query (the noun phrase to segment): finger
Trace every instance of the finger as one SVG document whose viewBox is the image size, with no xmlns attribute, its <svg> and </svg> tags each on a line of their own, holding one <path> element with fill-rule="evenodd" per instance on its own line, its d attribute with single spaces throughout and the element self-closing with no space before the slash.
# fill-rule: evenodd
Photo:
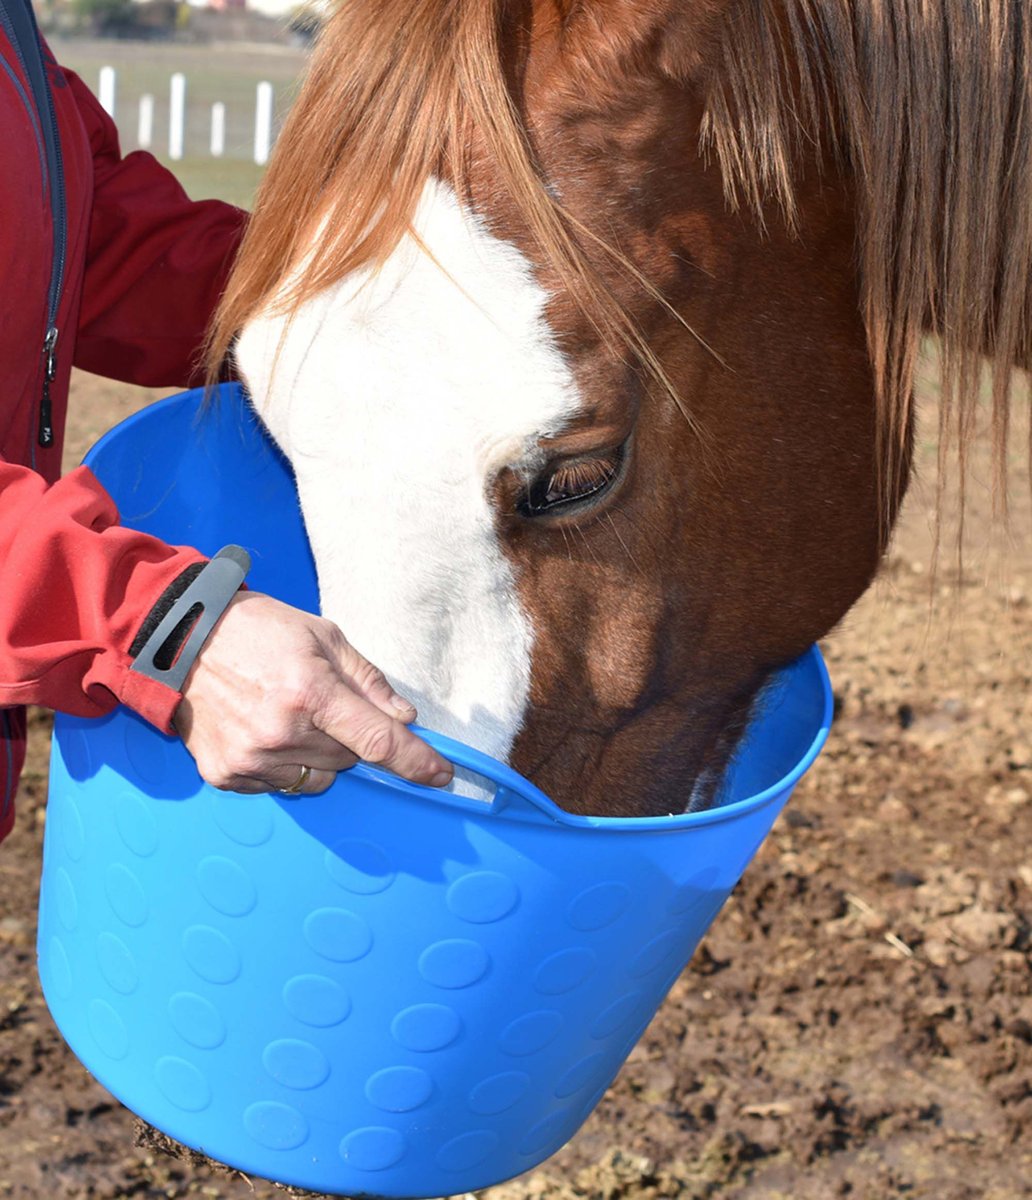
<svg viewBox="0 0 1032 1200">
<path fill-rule="evenodd" d="M 298 781 L 301 767 L 296 765 L 280 771 L 270 772 L 271 778 L 237 775 L 221 781 L 206 780 L 211 785 L 219 790 L 246 795 L 257 795 L 273 793 L 283 794 Z M 336 779 L 338 772 L 313 770 L 299 791 L 287 793 L 293 795 L 316 794 L 326 791 Z"/>
<path fill-rule="evenodd" d="M 401 722 L 388 716 L 365 699 L 343 687 L 336 690 L 328 706 L 313 718 L 320 729 L 355 752 L 365 761 L 384 767 L 409 780 L 434 786 L 445 786 L 453 776 L 452 766 L 425 742 L 416 736 Z"/>
<path fill-rule="evenodd" d="M 268 776 L 267 765 L 277 770 L 281 767 L 285 769 L 294 764 L 303 763 L 315 769 L 334 772 L 344 771 L 355 765 L 359 756 L 352 750 L 318 728 L 310 727 L 307 730 L 292 737 L 289 744 L 266 752 L 259 773 L 263 778 Z"/>
<path fill-rule="evenodd" d="M 407 724 L 415 720 L 417 713 L 414 705 L 395 691 L 382 671 L 357 651 L 342 635 L 337 648 L 337 656 L 339 667 L 345 679 L 357 693 L 366 699 L 383 713 Z"/>
<path fill-rule="evenodd" d="M 338 773 L 354 766 L 359 759 L 356 753 L 319 730 L 310 727 L 303 733 L 294 735 L 279 747 L 237 757 L 235 762 L 218 756 L 197 762 L 198 770 L 207 783 L 218 789 L 252 794 L 287 789 L 298 779 L 303 763 L 313 772 L 328 777 L 328 781 L 318 788 L 304 787 L 304 791 L 324 790 Z"/>
<path fill-rule="evenodd" d="M 268 793 L 270 789 L 266 782 L 252 777 L 234 776 L 224 780 L 204 779 L 210 786 L 222 791 L 247 795 L 256 795 Z"/>
<path fill-rule="evenodd" d="M 323 793 L 336 781 L 337 771 L 318 769 L 310 769 L 301 786 L 296 788 L 302 773 L 302 764 L 289 764 L 269 772 L 263 781 L 263 791 L 285 793 L 292 795 L 310 795 Z"/>
</svg>

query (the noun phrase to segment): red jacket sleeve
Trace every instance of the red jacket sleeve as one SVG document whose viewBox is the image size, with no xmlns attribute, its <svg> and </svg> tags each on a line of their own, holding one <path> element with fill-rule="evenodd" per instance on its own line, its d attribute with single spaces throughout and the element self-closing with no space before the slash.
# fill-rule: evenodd
<svg viewBox="0 0 1032 1200">
<path fill-rule="evenodd" d="M 166 686 L 129 670 L 132 663 L 127 651 L 145 618 L 165 589 L 191 564 L 203 559 L 197 551 L 169 546 L 158 540 L 120 526 L 114 503 L 87 468 L 80 468 L 50 487 L 36 472 L 0 460 L 0 595 L 3 599 L 0 631 L 0 706 L 38 704 L 85 716 L 103 715 L 121 700 L 160 728 L 167 730 L 180 695 Z"/>
<path fill-rule="evenodd" d="M 148 386 L 191 386 L 203 381 L 198 359 L 208 321 L 220 296 L 247 217 L 244 212 L 220 201 L 191 201 L 173 175 L 147 153 L 135 152 L 122 158 L 114 124 L 76 74 L 65 71 L 93 150 L 94 188 L 86 271 L 74 359 L 76 365 L 105 376 Z"/>
</svg>

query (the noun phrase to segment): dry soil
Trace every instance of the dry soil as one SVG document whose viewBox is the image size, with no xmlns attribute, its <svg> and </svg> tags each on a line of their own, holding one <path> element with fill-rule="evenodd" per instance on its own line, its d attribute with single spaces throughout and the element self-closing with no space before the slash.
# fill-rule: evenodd
<svg viewBox="0 0 1032 1200">
<path fill-rule="evenodd" d="M 920 474 L 880 580 L 825 646 L 838 700 L 838 717 L 829 745 L 595 1115 L 571 1144 L 533 1175 L 480 1194 L 484 1200 L 639 1200 L 670 1197 L 731 1200 L 890 1200 L 1013 1200 L 1032 1195 L 1032 531 L 1025 452 L 1028 434 L 1026 393 L 1015 429 L 1011 529 L 994 526 L 980 453 L 969 495 L 966 575 L 958 574 L 947 537 L 938 569 L 932 572 L 935 440 L 930 432 L 919 441 Z M 171 1159 L 134 1142 L 134 1119 L 90 1079 L 63 1044 L 43 1006 L 35 971 L 34 922 L 46 788 L 47 717 L 37 713 L 17 832 L 0 854 L 0 1197 L 29 1199 L 201 1196 L 266 1200 L 283 1195 L 266 1183 Z M 82 376 L 77 383 L 72 454 L 141 400 L 140 394 Z M 927 416 L 935 410 L 933 383 L 925 386 Z"/>
</svg>

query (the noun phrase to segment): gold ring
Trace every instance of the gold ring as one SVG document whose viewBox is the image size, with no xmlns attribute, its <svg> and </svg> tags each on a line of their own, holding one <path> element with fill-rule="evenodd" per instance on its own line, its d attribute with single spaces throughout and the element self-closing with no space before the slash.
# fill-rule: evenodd
<svg viewBox="0 0 1032 1200">
<path fill-rule="evenodd" d="M 301 766 L 299 776 L 292 786 L 280 789 L 282 794 L 297 794 L 301 792 L 308 780 L 312 772 L 311 766 Z"/>
</svg>

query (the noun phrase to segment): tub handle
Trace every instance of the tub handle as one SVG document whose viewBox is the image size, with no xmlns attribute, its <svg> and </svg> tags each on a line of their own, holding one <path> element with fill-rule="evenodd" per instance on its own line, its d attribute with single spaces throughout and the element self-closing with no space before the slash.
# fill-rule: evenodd
<svg viewBox="0 0 1032 1200">
<path fill-rule="evenodd" d="M 421 726 L 412 725 L 411 730 L 450 762 L 483 778 L 494 787 L 494 794 L 486 809 L 493 814 L 521 815 L 531 816 L 539 822 L 543 816 L 551 823 L 567 824 L 567 814 L 531 782 L 506 764 L 461 742 Z"/>
</svg>

